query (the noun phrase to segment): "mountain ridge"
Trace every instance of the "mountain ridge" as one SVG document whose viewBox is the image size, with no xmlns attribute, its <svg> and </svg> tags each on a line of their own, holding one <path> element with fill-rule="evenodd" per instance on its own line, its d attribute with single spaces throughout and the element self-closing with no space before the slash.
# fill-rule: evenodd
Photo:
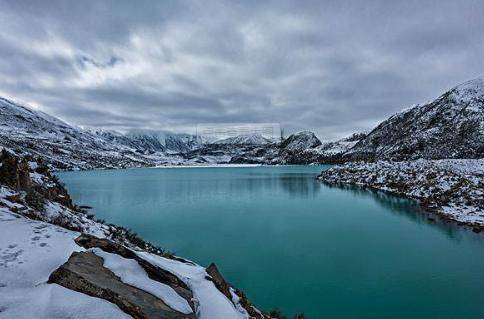
<svg viewBox="0 0 484 319">
<path fill-rule="evenodd" d="M 344 160 L 364 160 L 387 159 L 401 160 L 421 158 L 432 159 L 455 158 L 479 158 L 484 156 L 484 78 L 479 78 L 465 82 L 449 90 L 434 100 L 425 104 L 419 104 L 395 114 L 382 122 L 343 156 Z"/>
</svg>

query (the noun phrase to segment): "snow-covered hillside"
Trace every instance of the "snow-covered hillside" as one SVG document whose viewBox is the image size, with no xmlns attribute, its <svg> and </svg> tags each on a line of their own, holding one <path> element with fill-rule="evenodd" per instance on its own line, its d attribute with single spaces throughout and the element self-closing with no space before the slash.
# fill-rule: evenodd
<svg viewBox="0 0 484 319">
<path fill-rule="evenodd" d="M 178 154 L 198 148 L 197 138 L 193 135 L 164 132 L 140 131 L 124 134 L 114 131 L 98 129 L 82 129 L 68 124 L 44 113 L 32 109 L 9 100 L 0 98 L 0 147 L 4 147 L 19 155 L 30 155 L 41 156 L 55 169 L 81 169 L 138 167 L 164 165 L 177 165 L 186 160 Z"/>
<path fill-rule="evenodd" d="M 417 105 L 394 115 L 379 125 L 349 151 L 345 156 L 346 160 L 407 159 L 425 158 L 430 159 L 459 158 L 484 158 L 484 78 L 477 78 L 455 87 L 431 102 L 423 105 Z"/>
<path fill-rule="evenodd" d="M 52 166 L 61 169 L 84 169 L 104 167 L 129 167 L 155 165 L 157 161 L 152 158 L 141 156 L 133 147 L 107 139 L 67 124 L 53 117 L 5 99 L 0 99 L 0 145 L 20 155 L 34 155 L 43 157 Z"/>
</svg>

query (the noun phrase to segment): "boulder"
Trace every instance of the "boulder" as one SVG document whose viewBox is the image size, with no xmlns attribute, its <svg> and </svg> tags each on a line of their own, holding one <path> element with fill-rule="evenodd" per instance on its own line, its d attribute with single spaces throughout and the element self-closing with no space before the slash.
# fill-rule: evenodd
<svg viewBox="0 0 484 319">
<path fill-rule="evenodd" d="M 104 299 L 115 304 L 126 313 L 137 319 L 190 319 L 195 318 L 195 314 L 182 314 L 172 309 L 161 300 L 143 290 L 137 288 L 124 283 L 111 271 L 103 266 L 103 259 L 91 252 L 75 252 L 70 256 L 69 260 L 52 273 L 49 278 L 48 283 L 56 283 L 66 288 L 99 298 Z"/>
<path fill-rule="evenodd" d="M 189 303 L 192 308 L 194 308 L 193 300 L 193 294 L 184 282 L 171 273 L 163 269 L 152 264 L 141 258 L 134 252 L 130 249 L 122 245 L 107 239 L 98 238 L 88 234 L 82 234 L 74 240 L 79 245 L 87 249 L 92 248 L 99 248 L 106 252 L 117 254 L 125 258 L 136 260 L 141 267 L 145 270 L 149 278 L 167 285 L 172 288 Z"/>
</svg>

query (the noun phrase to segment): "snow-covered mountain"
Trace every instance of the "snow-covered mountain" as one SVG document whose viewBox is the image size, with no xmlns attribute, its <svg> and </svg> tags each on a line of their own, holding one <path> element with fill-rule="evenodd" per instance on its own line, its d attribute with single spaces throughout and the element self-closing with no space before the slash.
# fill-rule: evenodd
<svg viewBox="0 0 484 319">
<path fill-rule="evenodd" d="M 183 153 L 200 147 L 197 137 L 194 135 L 182 133 L 175 133 L 163 131 L 141 130 L 131 131 L 125 134 L 116 131 L 100 130 L 89 130 L 94 134 L 114 143 L 123 145 L 135 149 L 138 153 L 149 154 L 153 154 L 158 152 Z"/>
<path fill-rule="evenodd" d="M 293 152 L 302 151 L 310 148 L 314 148 L 322 144 L 320 140 L 316 136 L 313 132 L 307 131 L 303 131 L 291 135 L 287 138 L 281 143 L 281 149 Z"/>
<path fill-rule="evenodd" d="M 195 135 L 183 133 L 166 133 L 163 140 L 164 142 L 165 148 L 169 151 L 184 153 L 201 147 L 201 143 L 198 137 Z"/>
<path fill-rule="evenodd" d="M 212 144 L 221 144 L 242 145 L 261 145 L 270 144 L 272 141 L 269 139 L 264 137 L 259 133 L 255 133 L 253 134 L 247 134 L 231 137 L 216 141 Z"/>
<path fill-rule="evenodd" d="M 136 131 L 130 132 L 124 136 L 138 146 L 138 150 L 143 153 L 148 154 L 152 154 L 158 152 L 164 152 L 166 149 L 165 145 L 161 141 L 158 136 L 156 132 L 142 131 Z"/>
<path fill-rule="evenodd" d="M 143 146 L 141 147 L 150 153 L 157 152 L 183 153 L 201 147 L 196 135 L 181 133 L 175 133 L 166 131 L 146 130 L 136 130 L 128 132 L 125 136 L 132 140 L 136 141 Z"/>
<path fill-rule="evenodd" d="M 121 167 L 151 166 L 163 162 L 163 158 L 155 158 L 142 155 L 134 141 L 114 132 L 104 131 L 95 133 L 72 126 L 56 118 L 6 99 L 0 97 L 0 147 L 4 147 L 19 155 L 30 155 L 42 157 L 52 166 L 58 169 L 83 169 Z"/>
<path fill-rule="evenodd" d="M 420 158 L 433 159 L 456 158 L 484 158 L 484 78 L 477 78 L 457 86 L 448 91 L 430 103 L 415 106 L 396 114 L 380 124 L 346 154 L 345 158 L 350 160 L 361 159 L 367 160 L 384 159 L 413 159 Z"/>
</svg>

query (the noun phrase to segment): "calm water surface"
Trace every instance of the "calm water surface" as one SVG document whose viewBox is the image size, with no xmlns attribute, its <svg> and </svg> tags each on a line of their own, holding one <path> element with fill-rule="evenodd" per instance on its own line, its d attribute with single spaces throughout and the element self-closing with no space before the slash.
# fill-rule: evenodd
<svg viewBox="0 0 484 319">
<path fill-rule="evenodd" d="M 303 312 L 310 318 L 484 318 L 484 242 L 482 236 L 447 225 L 428 221 L 412 203 L 392 196 L 360 189 L 330 188 L 314 179 L 324 166 L 288 166 L 283 167 L 217 168 L 173 168 L 67 172 L 58 174 L 78 204 L 90 205 L 98 218 L 133 229 L 144 238 L 170 251 L 204 265 L 214 260 L 228 281 L 244 291 L 262 310 L 277 308 L 288 314 Z"/>
</svg>

